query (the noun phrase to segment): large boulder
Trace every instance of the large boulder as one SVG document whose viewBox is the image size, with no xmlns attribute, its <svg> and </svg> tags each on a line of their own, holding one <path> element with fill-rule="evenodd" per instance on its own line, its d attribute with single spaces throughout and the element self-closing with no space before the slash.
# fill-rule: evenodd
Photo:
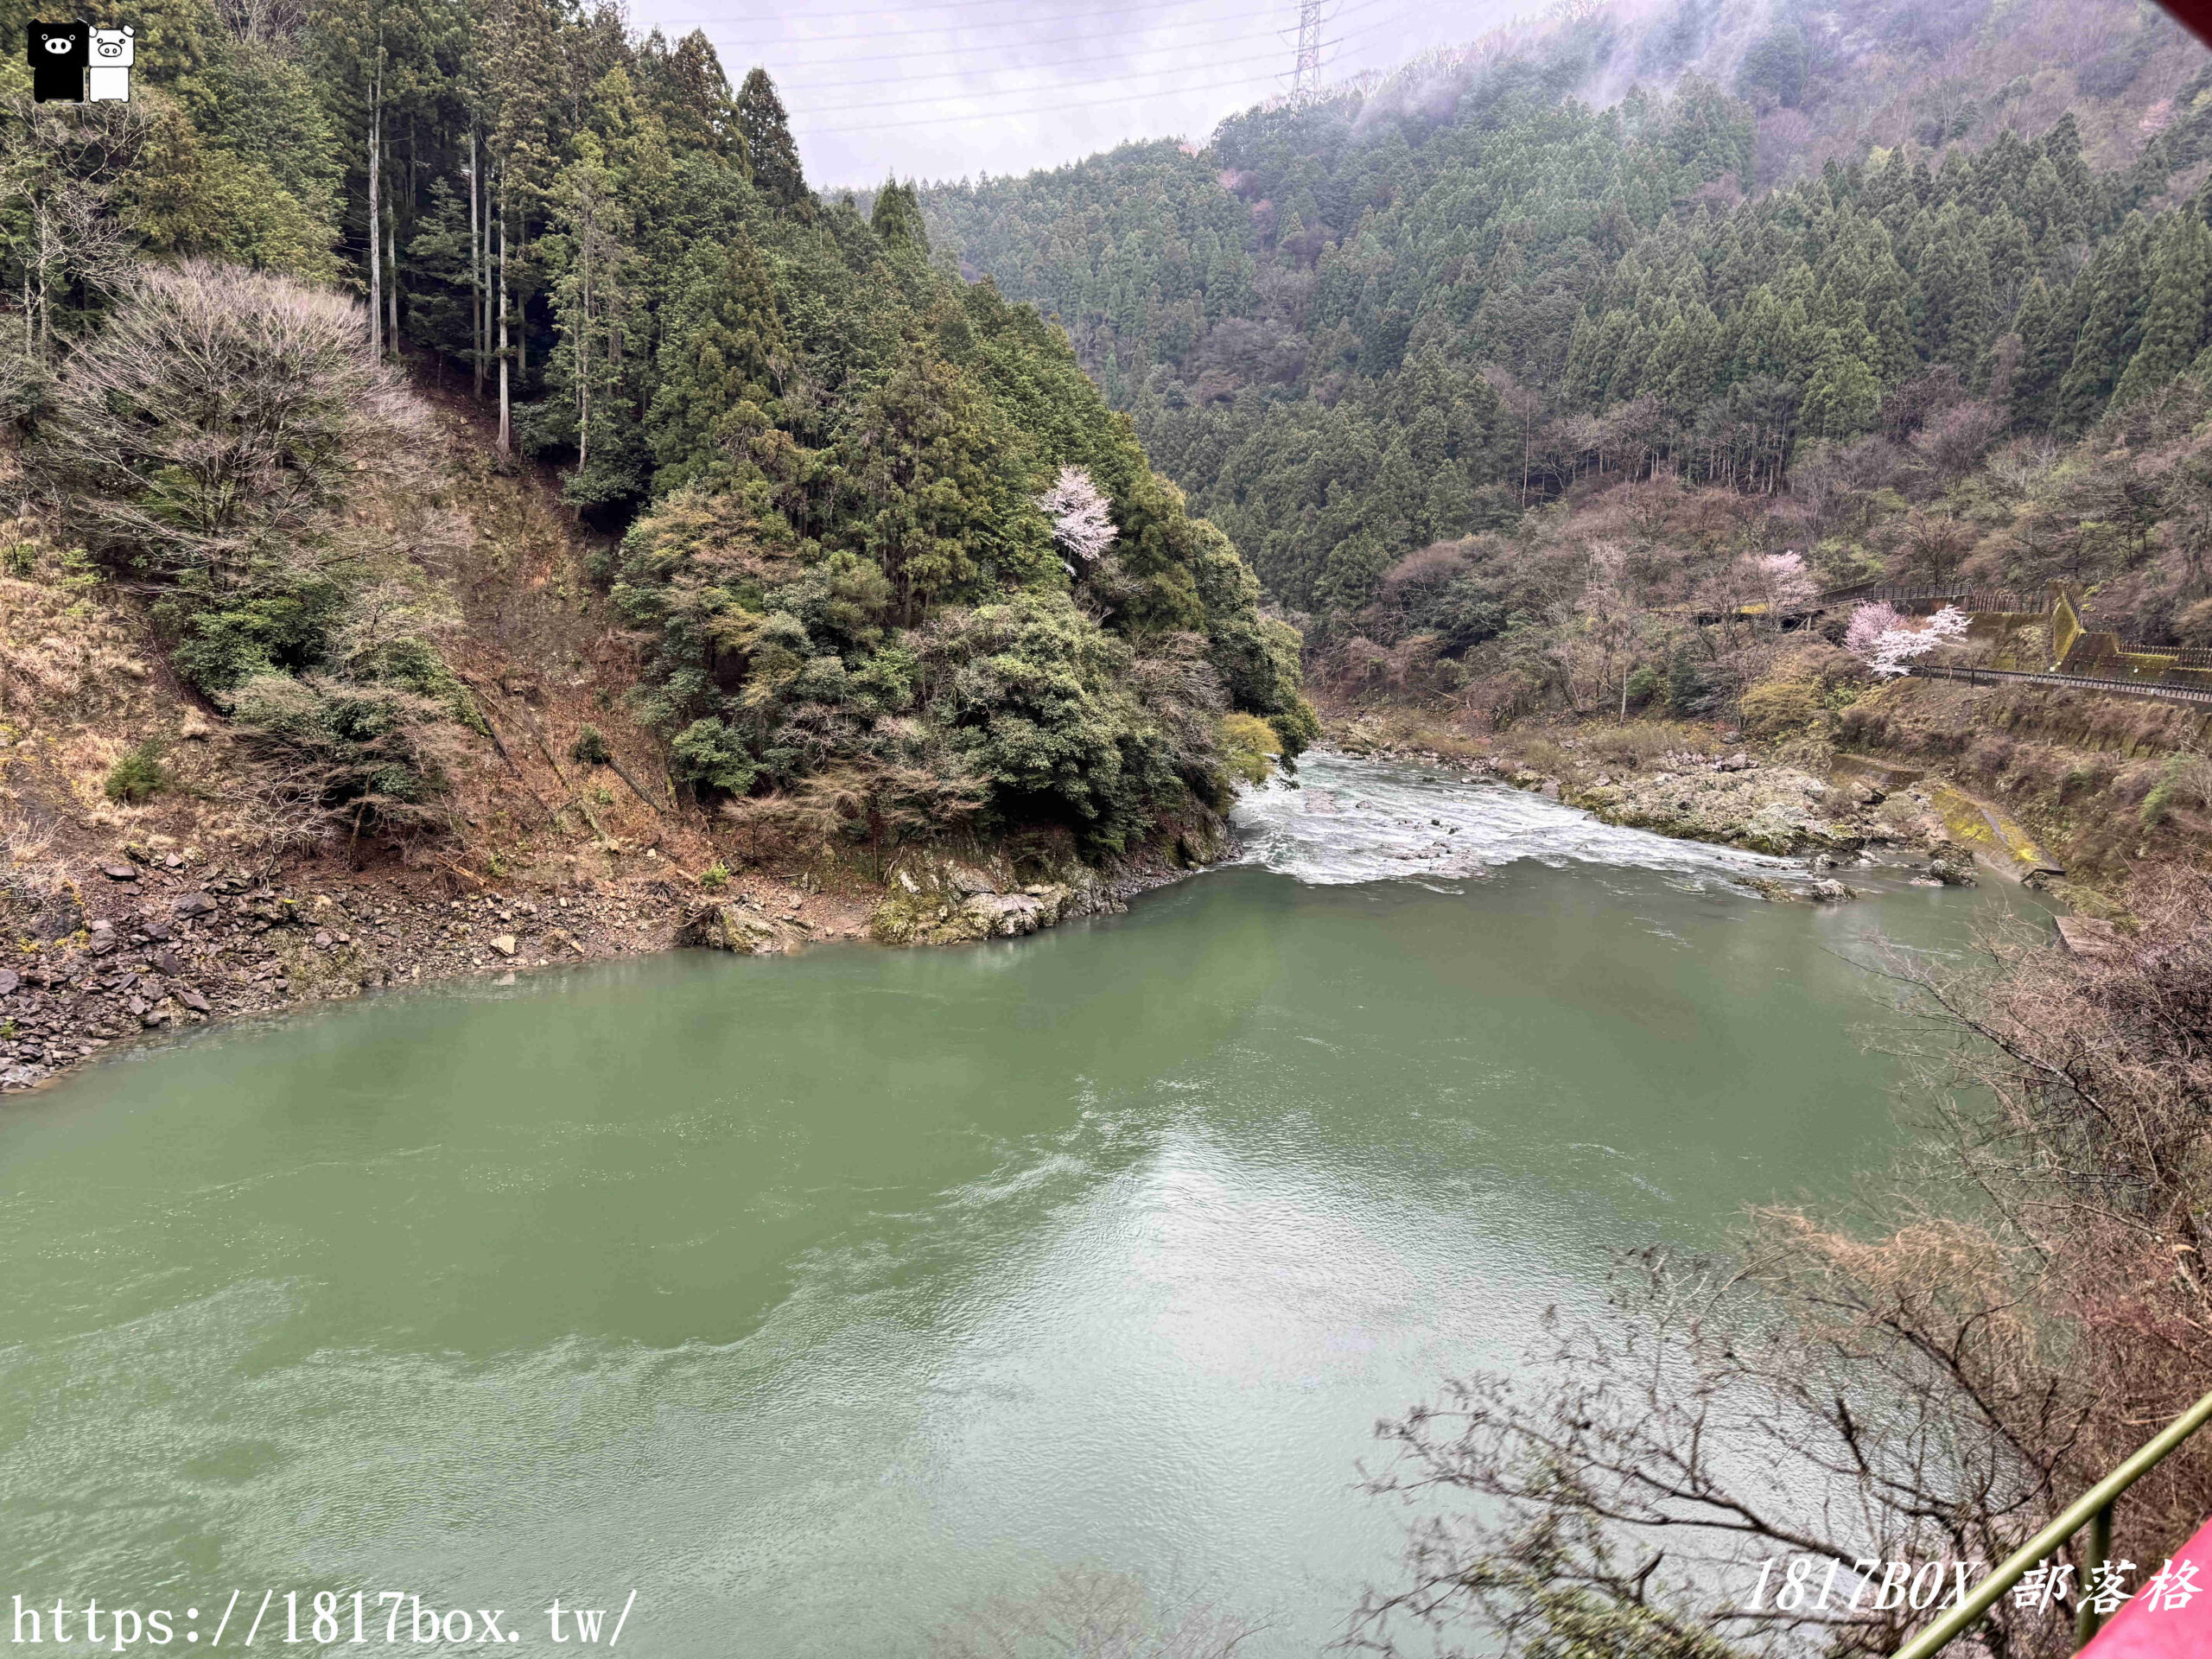
<svg viewBox="0 0 2212 1659">
<path fill-rule="evenodd" d="M 676 943 L 679 945 L 725 950 L 739 955 L 781 954 L 792 949 L 794 935 L 766 918 L 735 904 L 706 901 L 691 906 L 684 913 L 677 930 Z"/>
<path fill-rule="evenodd" d="M 893 892 L 870 915 L 870 934 L 877 942 L 890 944 L 950 944 L 1024 936 L 1067 918 L 1110 906 L 1097 904 L 1089 885 L 1077 888 L 1065 883 L 1039 883 L 1010 893 L 989 892 L 936 895 Z"/>
<path fill-rule="evenodd" d="M 1028 880 L 1003 851 L 976 852 L 962 858 L 925 849 L 902 852 L 890 874 L 887 894 L 870 916 L 870 937 L 886 944 L 950 944 L 1023 936 L 1075 917 L 1122 909 L 1108 881 L 1072 855 L 1027 870 Z M 1202 836 L 1195 842 L 1179 842 L 1177 858 L 1201 861 L 1217 849 Z"/>
</svg>

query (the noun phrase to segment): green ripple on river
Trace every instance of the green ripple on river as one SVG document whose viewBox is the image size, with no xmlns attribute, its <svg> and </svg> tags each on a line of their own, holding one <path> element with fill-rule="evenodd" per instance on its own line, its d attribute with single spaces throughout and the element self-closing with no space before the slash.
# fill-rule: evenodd
<svg viewBox="0 0 2212 1659">
<path fill-rule="evenodd" d="M 0 1597 L 217 1609 L 230 1591 L 408 1588 L 439 1606 L 503 1607 L 541 1649 L 547 1602 L 614 1606 L 639 1592 L 622 1646 L 645 1656 L 917 1656 L 960 1603 L 1034 1588 L 1062 1564 L 1087 1562 L 1270 1622 L 1255 1655 L 1315 1653 L 1370 1580 L 1391 1580 L 1405 1516 L 1354 1489 L 1374 1423 L 1468 1366 L 1512 1362 L 1544 1306 L 1592 1301 L 1611 1250 L 1656 1240 L 1714 1243 L 1747 1203 L 1843 1186 L 1889 1156 L 1891 1065 L 1859 1042 L 1881 1006 L 1850 958 L 1875 931 L 1914 948 L 1957 950 L 2010 899 L 1902 885 L 1836 909 L 1764 904 L 1725 887 L 1731 856 L 1600 828 L 1549 804 L 1395 768 L 1324 759 L 1247 817 L 1262 860 L 1146 896 L 1127 914 L 1017 941 L 928 952 L 829 946 L 790 961 L 683 954 L 484 985 L 386 995 L 139 1051 L 0 1111 Z M 1399 881 L 1340 864 L 1298 873 L 1299 823 L 1359 812 L 1415 854 Z"/>
</svg>

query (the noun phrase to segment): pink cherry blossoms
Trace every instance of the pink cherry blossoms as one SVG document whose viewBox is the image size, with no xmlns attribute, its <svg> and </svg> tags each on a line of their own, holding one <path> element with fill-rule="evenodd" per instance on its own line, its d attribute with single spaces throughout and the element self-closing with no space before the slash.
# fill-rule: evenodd
<svg viewBox="0 0 2212 1659">
<path fill-rule="evenodd" d="M 1955 606 L 1946 605 L 1917 627 L 1887 604 L 1862 604 L 1854 613 L 1846 635 L 1846 647 L 1878 677 L 1891 677 L 1906 674 L 1911 661 L 1964 638 L 1969 628 L 1969 617 Z"/>
<path fill-rule="evenodd" d="M 1084 468 L 1064 465 L 1052 486 L 1035 499 L 1035 505 L 1052 521 L 1056 542 L 1064 552 L 1084 565 L 1103 556 L 1117 537 L 1108 500 Z M 1064 562 L 1071 575 L 1077 575 L 1077 563 Z"/>
</svg>

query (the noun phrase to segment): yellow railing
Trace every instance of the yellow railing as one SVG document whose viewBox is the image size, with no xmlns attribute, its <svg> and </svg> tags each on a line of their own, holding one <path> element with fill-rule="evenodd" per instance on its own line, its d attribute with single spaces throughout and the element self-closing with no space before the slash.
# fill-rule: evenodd
<svg viewBox="0 0 2212 1659">
<path fill-rule="evenodd" d="M 2212 1419 L 2212 1393 L 2209 1393 L 2088 1491 L 2013 1554 L 1957 1606 L 1897 1650 L 1893 1659 L 1929 1659 L 1980 1620 L 2020 1578 L 2067 1543 L 2086 1525 L 2090 1529 L 2089 1546 L 2081 1574 L 2084 1582 L 2110 1557 L 2113 1504 L 2124 1491 Z M 2085 1597 L 2077 1613 L 2076 1646 L 2086 1644 L 2097 1630 L 2102 1619 Z"/>
</svg>

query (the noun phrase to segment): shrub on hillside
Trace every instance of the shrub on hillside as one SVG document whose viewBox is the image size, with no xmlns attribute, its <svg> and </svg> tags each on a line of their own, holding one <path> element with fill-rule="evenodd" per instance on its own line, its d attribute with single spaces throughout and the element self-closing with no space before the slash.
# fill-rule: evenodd
<svg viewBox="0 0 2212 1659">
<path fill-rule="evenodd" d="M 708 716 L 696 720 L 676 734 L 671 743 L 671 773 L 680 780 L 727 794 L 743 795 L 750 791 L 761 769 L 750 753 L 742 734 L 715 716 Z"/>
<path fill-rule="evenodd" d="M 1249 785 L 1257 785 L 1265 783 L 1283 748 L 1270 724 L 1248 714 L 1232 713 L 1224 718 L 1222 734 L 1223 753 L 1231 770 Z"/>
<path fill-rule="evenodd" d="M 459 735 L 446 706 L 393 684 L 346 681 L 317 674 L 299 677 L 265 672 L 245 682 L 232 699 L 232 712 L 256 753 L 267 763 L 270 793 L 306 817 L 327 813 L 358 826 L 372 823 L 408 829 L 442 827 L 448 816 L 437 802 L 455 759 Z"/>
<path fill-rule="evenodd" d="M 179 673 L 228 708 L 278 767 L 277 793 L 348 815 L 420 822 L 442 775 L 432 723 L 476 716 L 430 638 L 435 624 L 394 531 L 423 514 L 437 482 L 427 461 L 430 419 L 394 371 L 369 355 L 361 308 L 344 297 L 283 276 L 190 260 L 134 268 L 100 330 L 73 347 L 26 454 L 27 466 L 59 493 L 64 512 L 92 551 L 158 585 L 155 617 L 168 631 Z"/>
<path fill-rule="evenodd" d="M 278 575 L 324 567 L 333 542 L 342 537 L 342 509 L 378 482 L 422 492 L 429 481 L 421 456 L 429 432 L 428 415 L 393 371 L 369 356 L 361 308 L 343 296 L 282 276 L 197 261 L 137 267 L 101 329 L 72 351 L 29 459 L 62 487 L 89 545 L 222 598 Z"/>
<path fill-rule="evenodd" d="M 111 766 L 105 779 L 104 792 L 108 800 L 140 805 L 166 787 L 169 780 L 161 761 L 162 748 L 158 740 L 149 739 L 126 752 Z"/>
<path fill-rule="evenodd" d="M 580 765 L 597 766 L 606 765 L 611 758 L 611 752 L 603 735 L 594 725 L 587 723 L 580 730 L 570 748 L 570 757 Z"/>
<path fill-rule="evenodd" d="M 1817 683 L 1794 679 L 1768 679 L 1753 685 L 1744 693 L 1739 705 L 1745 733 L 1757 738 L 1771 739 L 1796 734 L 1819 724 L 1825 712 L 1825 704 Z"/>
</svg>

